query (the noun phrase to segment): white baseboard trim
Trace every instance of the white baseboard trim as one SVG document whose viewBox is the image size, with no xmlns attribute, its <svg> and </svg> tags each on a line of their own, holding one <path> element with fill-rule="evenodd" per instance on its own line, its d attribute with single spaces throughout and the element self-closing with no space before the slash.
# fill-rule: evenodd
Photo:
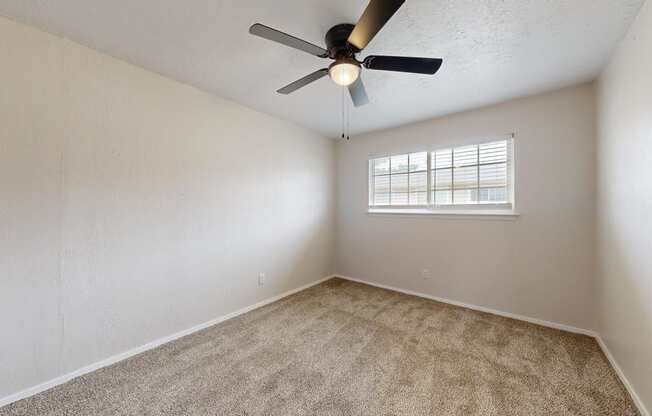
<svg viewBox="0 0 652 416">
<path fill-rule="evenodd" d="M 547 321 L 511 313 L 501 311 L 480 306 L 473 305 L 457 301 L 399 288 L 345 276 L 339 275 L 335 275 L 343 279 L 368 285 L 398 292 L 456 306 L 477 311 L 491 314 L 535 324 L 542 326 L 578 334 L 585 335 L 592 337 L 596 337 L 597 333 L 593 331 L 562 324 Z"/>
<path fill-rule="evenodd" d="M 623 384 L 627 390 L 638 409 L 641 416 L 651 416 L 650 412 L 649 412 L 640 398 L 636 391 L 630 383 L 623 371 L 617 362 L 604 341 L 598 334 L 595 338 L 611 365 L 614 369 Z"/>
<path fill-rule="evenodd" d="M 223 322 L 259 308 L 324 282 L 331 279 L 336 276 L 332 275 L 264 300 L 257 303 L 190 328 L 156 340 L 113 356 L 37 385 L 0 399 L 0 408 L 12 403 L 37 394 L 67 382 L 73 379 L 111 365 L 175 340 Z"/>
<path fill-rule="evenodd" d="M 368 285 L 407 294 L 440 302 L 469 309 L 518 320 L 556 329 L 588 336 L 595 338 L 602 350 L 623 384 L 626 388 L 642 416 L 652 416 L 648 411 L 640 398 L 600 336 L 597 332 L 562 324 L 546 321 L 517 314 L 509 313 L 443 298 L 390 286 L 344 276 L 338 274 L 335 276 L 343 279 Z"/>
<path fill-rule="evenodd" d="M 509 313 L 417 292 L 340 275 L 336 274 L 291 290 L 228 314 L 171 335 L 159 339 L 84 367 L 56 378 L 0 399 L 0 408 L 12 403 L 37 394 L 67 382 L 73 379 L 111 365 L 175 340 L 215 325 L 259 308 L 329 280 L 336 277 L 351 281 L 453 305 L 469 309 L 523 321 L 565 331 L 594 337 L 629 393 L 642 416 L 652 416 L 648 411 L 601 337 L 594 331 L 569 326 L 520 315 Z"/>
</svg>

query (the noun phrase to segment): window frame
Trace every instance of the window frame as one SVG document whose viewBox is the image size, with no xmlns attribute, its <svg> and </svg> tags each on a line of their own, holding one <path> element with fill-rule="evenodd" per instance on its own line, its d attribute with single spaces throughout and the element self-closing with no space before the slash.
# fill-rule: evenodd
<svg viewBox="0 0 652 416">
<path fill-rule="evenodd" d="M 369 159 L 368 164 L 369 169 L 368 174 L 368 183 L 369 207 L 398 208 L 422 208 L 430 205 L 430 193 L 429 189 L 430 185 L 429 169 L 430 165 L 430 153 L 426 152 L 412 152 L 408 153 L 404 153 L 387 156 L 382 156 Z M 427 204 L 409 204 L 410 198 L 410 175 L 419 173 L 425 173 L 426 177 L 426 191 L 425 189 Z M 408 205 L 392 205 L 391 202 L 392 194 L 391 190 L 392 182 L 392 176 L 397 176 L 399 175 L 403 175 L 407 176 L 407 191 Z M 389 205 L 374 205 L 373 201 L 376 195 L 370 191 L 375 188 L 375 182 L 372 184 L 377 176 L 384 176 L 389 178 Z M 413 171 L 410 170 L 410 156 L 419 153 L 426 153 L 426 169 Z M 408 157 L 407 171 L 403 172 L 392 173 L 392 169 L 391 158 L 406 156 Z M 375 167 L 372 162 L 378 159 L 382 159 L 384 158 L 389 159 L 389 166 L 387 174 L 376 175 L 374 171 Z"/>
<path fill-rule="evenodd" d="M 443 145 L 428 151 L 416 151 L 368 156 L 368 179 L 367 183 L 368 203 L 368 213 L 389 214 L 395 213 L 400 214 L 471 215 L 496 215 L 519 216 L 516 211 L 515 178 L 515 165 L 516 155 L 515 134 L 487 137 L 472 141 L 468 141 L 455 145 Z M 507 141 L 507 158 L 506 162 L 507 174 L 507 193 L 509 202 L 501 203 L 447 204 L 434 204 L 435 191 L 433 187 L 433 174 L 438 168 L 433 169 L 433 154 L 438 151 L 451 149 L 451 153 L 456 149 L 468 146 L 477 146 L 502 141 Z M 391 205 L 391 184 L 389 194 L 389 205 L 374 205 L 375 176 L 388 176 L 391 182 L 391 158 L 404 155 L 410 155 L 425 152 L 427 156 L 426 174 L 427 178 L 427 204 L 413 205 Z M 389 173 L 385 175 L 375 175 L 373 161 L 383 158 L 390 158 Z M 452 179 L 451 192 L 454 196 L 454 163 L 451 159 L 451 173 Z M 477 167 L 479 173 L 481 166 L 504 163 L 500 162 L 480 164 L 479 159 L 477 164 L 469 166 Z M 408 199 L 409 195 L 409 178 L 408 180 Z M 478 172 L 478 183 L 481 177 Z M 481 190 L 480 186 L 474 189 Z M 408 168 L 408 179 L 410 173 Z"/>
</svg>

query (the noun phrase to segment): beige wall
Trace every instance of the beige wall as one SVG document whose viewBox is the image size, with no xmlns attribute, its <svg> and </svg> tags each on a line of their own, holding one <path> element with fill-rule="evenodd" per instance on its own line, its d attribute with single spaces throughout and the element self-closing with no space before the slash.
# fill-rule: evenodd
<svg viewBox="0 0 652 416">
<path fill-rule="evenodd" d="M 0 324 L 4 332 L 0 346 L 0 398 L 153 340 L 190 327 L 331 274 L 334 268 L 342 275 L 520 315 L 586 329 L 597 329 L 643 401 L 652 403 L 652 369 L 647 358 L 652 348 L 651 178 L 652 144 L 652 54 L 652 6 L 648 3 L 599 82 L 597 117 L 593 85 L 576 87 L 351 139 L 336 145 L 304 129 L 217 98 L 66 41 L 0 18 L 0 196 Z M 472 138 L 516 133 L 516 206 L 521 215 L 516 219 L 413 216 L 371 216 L 367 214 L 367 161 L 370 156 L 426 150 L 462 143 Z M 267 273 L 267 285 L 257 286 L 258 272 Z M 420 276 L 423 268 L 433 271 L 430 280 Z"/>
<path fill-rule="evenodd" d="M 652 411 L 652 298 L 652 4 L 649 0 L 644 6 L 626 38 L 612 57 L 611 62 L 599 80 L 598 106 L 598 212 L 597 220 L 598 250 L 597 308 L 600 334 L 643 403 Z"/>
<path fill-rule="evenodd" d="M 153 340 L 196 325 L 331 274 L 333 262 L 334 194 L 334 143 L 291 124 L 214 97 L 66 41 L 0 18 L 0 272 L 0 398 Z M 267 273 L 267 285 L 257 287 L 258 272 Z"/>
<path fill-rule="evenodd" d="M 592 310 L 594 255 L 594 152 L 595 134 L 594 89 L 588 85 L 519 100 L 361 137 L 354 137 L 338 146 L 337 272 L 342 275 L 515 314 L 591 330 L 595 327 Z M 518 219 L 473 218 L 417 216 L 375 216 L 367 214 L 367 161 L 370 156 L 428 150 L 487 135 L 494 136 L 512 132 L 516 134 L 515 143 L 516 206 L 521 215 Z M 431 269 L 432 279 L 423 280 L 421 269 Z"/>
</svg>

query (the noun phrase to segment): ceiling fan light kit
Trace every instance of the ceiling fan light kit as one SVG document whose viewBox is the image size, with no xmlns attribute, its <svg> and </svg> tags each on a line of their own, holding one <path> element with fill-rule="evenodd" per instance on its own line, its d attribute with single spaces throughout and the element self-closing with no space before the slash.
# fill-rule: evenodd
<svg viewBox="0 0 652 416">
<path fill-rule="evenodd" d="M 329 74 L 332 80 L 337 84 L 341 86 L 347 87 L 355 82 L 359 77 L 361 69 L 360 70 L 360 65 L 356 60 L 345 58 L 332 63 L 329 68 Z"/>
<path fill-rule="evenodd" d="M 278 90 L 279 94 L 289 94 L 327 75 L 338 85 L 348 88 L 352 101 L 357 108 L 369 102 L 361 76 L 362 69 L 403 72 L 433 75 L 440 69 L 443 60 L 435 58 L 428 58 L 370 55 L 360 62 L 356 57 L 385 25 L 406 0 L 371 0 L 369 4 L 356 25 L 348 24 L 340 24 L 330 28 L 325 37 L 326 49 L 259 23 L 252 25 L 248 31 L 252 34 L 297 49 L 321 58 L 335 60 L 329 67 L 320 69 Z"/>
</svg>

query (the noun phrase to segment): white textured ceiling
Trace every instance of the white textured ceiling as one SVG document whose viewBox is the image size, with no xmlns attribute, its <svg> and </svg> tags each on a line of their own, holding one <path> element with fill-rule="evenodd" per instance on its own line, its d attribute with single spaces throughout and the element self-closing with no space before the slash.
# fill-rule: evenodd
<svg viewBox="0 0 652 416">
<path fill-rule="evenodd" d="M 599 73 L 619 39 L 624 35 L 644 0 L 407 0 L 405 4 L 362 54 L 394 54 L 445 58 L 443 68 L 435 77 L 365 70 L 363 74 L 371 104 L 351 111 L 351 132 L 355 134 L 389 127 L 592 80 Z M 189 84 L 261 111 L 287 119 L 331 137 L 338 137 L 341 127 L 341 90 L 326 77 L 288 97 L 277 94 L 276 89 L 317 69 L 327 66 L 328 61 L 249 35 L 248 28 L 253 22 L 261 22 L 320 45 L 327 30 L 336 23 L 355 22 L 368 3 L 364 0 L 0 0 L 0 13 Z"/>
</svg>

